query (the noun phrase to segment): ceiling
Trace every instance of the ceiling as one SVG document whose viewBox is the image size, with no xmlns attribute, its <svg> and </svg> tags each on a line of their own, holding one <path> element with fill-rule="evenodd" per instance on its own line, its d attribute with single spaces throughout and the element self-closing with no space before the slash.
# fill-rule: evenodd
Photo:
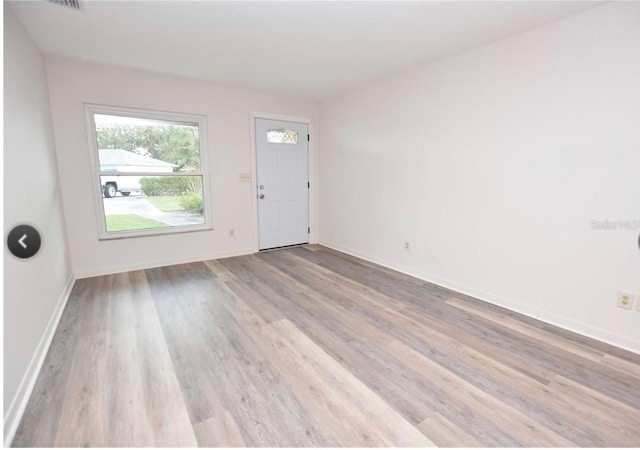
<svg viewBox="0 0 640 450">
<path fill-rule="evenodd" d="M 597 6 L 602 2 L 565 1 L 403 2 L 398 1 L 380 2 L 264 2 L 160 1 L 97 1 L 81 0 L 81 11 L 43 1 L 9 2 L 43 53 L 212 81 L 224 84 L 319 99 L 338 95 L 357 86 L 539 26 Z"/>
</svg>

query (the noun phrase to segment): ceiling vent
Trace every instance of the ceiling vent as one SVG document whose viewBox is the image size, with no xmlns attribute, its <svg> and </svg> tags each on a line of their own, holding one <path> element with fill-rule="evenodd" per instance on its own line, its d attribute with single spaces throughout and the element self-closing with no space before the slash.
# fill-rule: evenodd
<svg viewBox="0 0 640 450">
<path fill-rule="evenodd" d="M 49 0 L 50 3 L 52 3 L 80 10 L 80 4 L 79 0 Z"/>
</svg>

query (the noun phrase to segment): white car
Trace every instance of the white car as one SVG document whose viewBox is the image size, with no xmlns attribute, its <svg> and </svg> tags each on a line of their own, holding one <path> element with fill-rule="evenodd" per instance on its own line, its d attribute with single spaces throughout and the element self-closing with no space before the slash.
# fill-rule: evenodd
<svg viewBox="0 0 640 450">
<path fill-rule="evenodd" d="M 101 186 L 104 197 L 108 198 L 112 198 L 116 196 L 117 192 L 119 192 L 124 196 L 128 196 L 133 192 L 141 192 L 141 187 L 139 181 L 141 177 L 133 176 L 122 176 L 116 175 L 114 176 L 102 176 L 102 186 Z"/>
</svg>

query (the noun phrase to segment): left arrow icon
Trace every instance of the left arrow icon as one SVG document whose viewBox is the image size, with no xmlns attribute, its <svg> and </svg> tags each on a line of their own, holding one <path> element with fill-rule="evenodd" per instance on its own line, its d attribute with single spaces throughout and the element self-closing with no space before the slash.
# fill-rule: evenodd
<svg viewBox="0 0 640 450">
<path fill-rule="evenodd" d="M 39 250 L 42 244 L 42 239 L 40 234 L 37 229 L 30 225 L 22 224 L 14 227 L 8 234 L 6 242 L 8 248 L 11 253 L 18 258 L 23 259 L 27 259 L 35 255 Z"/>
</svg>

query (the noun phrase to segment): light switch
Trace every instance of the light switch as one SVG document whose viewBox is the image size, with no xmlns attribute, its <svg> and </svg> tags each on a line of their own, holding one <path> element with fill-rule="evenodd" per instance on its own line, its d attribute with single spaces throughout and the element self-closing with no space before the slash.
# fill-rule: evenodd
<svg viewBox="0 0 640 450">
<path fill-rule="evenodd" d="M 240 182 L 247 183 L 251 181 L 251 174 L 249 173 L 240 173 Z"/>
</svg>

